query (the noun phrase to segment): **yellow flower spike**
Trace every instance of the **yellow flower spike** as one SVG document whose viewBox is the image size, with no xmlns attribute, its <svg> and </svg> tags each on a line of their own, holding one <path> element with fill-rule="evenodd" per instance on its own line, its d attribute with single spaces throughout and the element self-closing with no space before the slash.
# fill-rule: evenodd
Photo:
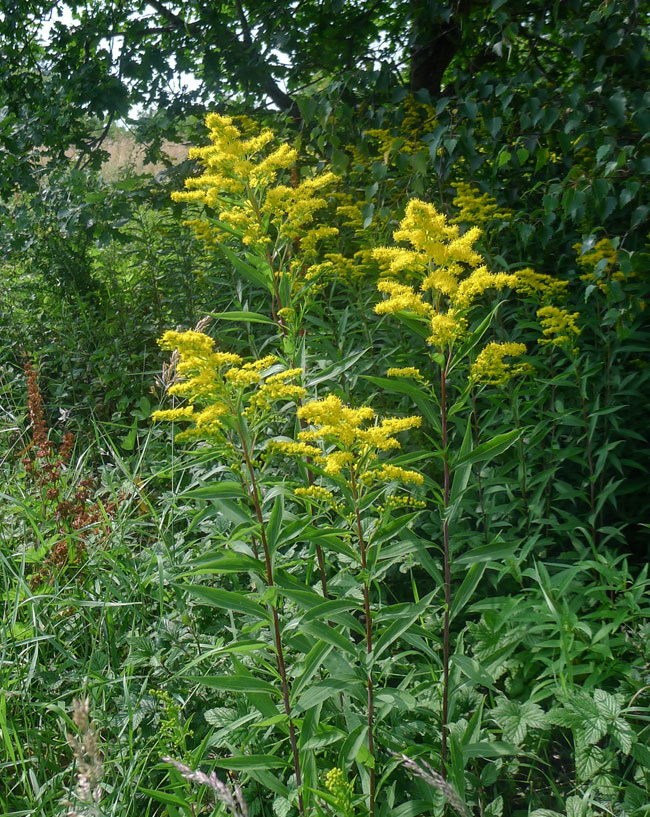
<svg viewBox="0 0 650 817">
<path fill-rule="evenodd" d="M 383 464 L 380 468 L 375 471 L 377 478 L 386 481 L 396 481 L 410 484 L 421 485 L 424 481 L 424 477 L 419 473 L 415 471 L 388 464 Z"/>
<path fill-rule="evenodd" d="M 311 446 L 303 442 L 285 441 L 279 441 L 275 440 L 268 443 L 268 447 L 271 451 L 291 456 L 321 457 L 321 450 L 315 446 Z"/>
<path fill-rule="evenodd" d="M 306 488 L 302 487 L 295 488 L 294 493 L 298 496 L 305 497 L 330 504 L 334 504 L 335 500 L 333 493 L 325 488 L 320 486 L 312 485 Z"/>
<path fill-rule="evenodd" d="M 398 377 L 411 378 L 417 380 L 422 381 L 423 377 L 419 370 L 415 367 L 404 367 L 400 368 L 392 367 L 387 370 L 386 375 L 388 377 Z"/>
<path fill-rule="evenodd" d="M 413 287 L 400 284 L 392 280 L 380 280 L 377 286 L 378 290 L 389 295 L 388 299 L 375 305 L 374 310 L 377 314 L 394 314 L 398 312 L 412 312 L 416 315 L 427 317 L 431 316 L 434 310 L 432 305 L 423 300 L 422 295 L 416 293 Z"/>
<path fill-rule="evenodd" d="M 453 205 L 460 210 L 458 216 L 453 219 L 453 223 L 463 222 L 473 224 L 481 224 L 495 219 L 504 220 L 511 219 L 512 211 L 506 208 L 500 209 L 495 199 L 486 193 L 481 194 L 479 189 L 468 184 L 461 182 L 456 185 L 457 195 L 453 200 Z"/>
<path fill-rule="evenodd" d="M 457 313 L 454 309 L 449 309 L 447 313 L 436 313 L 431 318 L 431 333 L 426 342 L 439 348 L 448 348 L 463 337 L 467 330 L 467 321 L 462 314 Z"/>
<path fill-rule="evenodd" d="M 172 422 L 180 420 L 186 420 L 193 419 L 194 415 L 194 405 L 190 405 L 173 409 L 153 411 L 152 420 L 157 422 L 160 421 L 167 421 Z"/>
<path fill-rule="evenodd" d="M 325 473 L 334 476 L 338 475 L 343 467 L 354 462 L 354 456 L 351 452 L 336 451 L 320 458 Z"/>
<path fill-rule="evenodd" d="M 501 290 L 507 287 L 512 287 L 516 285 L 517 280 L 515 275 L 511 275 L 504 273 L 490 273 L 485 266 L 481 266 L 459 284 L 452 298 L 454 305 L 464 308 L 470 306 L 474 300 L 484 294 L 485 290 L 492 289 Z"/>
<path fill-rule="evenodd" d="M 525 374 L 531 372 L 531 367 L 526 364 L 512 364 L 504 361 L 504 357 L 518 357 L 526 353 L 526 346 L 522 343 L 501 343 L 491 342 L 484 347 L 478 355 L 471 367 L 470 374 L 471 380 L 476 383 L 482 383 L 501 386 L 517 375 Z"/>
<path fill-rule="evenodd" d="M 565 295 L 569 285 L 568 281 L 557 279 L 545 274 L 537 273 L 532 268 L 524 268 L 514 273 L 514 279 L 512 286 L 518 293 L 531 296 L 540 300 L 551 300 Z"/>
<path fill-rule="evenodd" d="M 537 311 L 544 337 L 538 340 L 541 345 L 549 344 L 561 347 L 565 346 L 575 350 L 574 342 L 581 330 L 576 324 L 580 313 L 570 313 L 565 310 L 552 306 L 546 306 Z"/>
</svg>

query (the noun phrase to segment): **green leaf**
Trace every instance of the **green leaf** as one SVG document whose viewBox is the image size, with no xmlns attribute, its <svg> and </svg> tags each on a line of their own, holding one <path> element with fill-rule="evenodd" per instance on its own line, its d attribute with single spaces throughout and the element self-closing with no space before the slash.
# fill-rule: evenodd
<svg viewBox="0 0 650 817">
<path fill-rule="evenodd" d="M 516 551 L 518 547 L 518 542 L 506 543 L 496 540 L 489 544 L 477 547 L 462 555 L 454 558 L 454 565 L 469 564 L 473 564 L 477 562 L 492 561 L 500 560 L 511 557 Z"/>
<path fill-rule="evenodd" d="M 202 499 L 225 498 L 229 499 L 242 498 L 246 498 L 246 493 L 239 483 L 232 481 L 223 481 L 209 485 L 205 485 L 198 488 L 191 489 L 180 494 L 178 498 L 198 498 Z"/>
<path fill-rule="evenodd" d="M 520 750 L 517 746 L 504 742 L 495 741 L 491 742 L 481 742 L 470 744 L 463 746 L 463 755 L 465 759 L 480 758 L 493 758 L 519 754 Z"/>
<path fill-rule="evenodd" d="M 410 396 L 422 414 L 435 430 L 440 428 L 440 416 L 438 407 L 435 403 L 427 394 L 425 388 L 397 379 L 387 378 L 375 376 L 364 375 L 363 378 L 384 391 L 399 393 Z"/>
<path fill-rule="evenodd" d="M 239 612 L 269 621 L 271 620 L 271 615 L 265 607 L 241 593 L 199 585 L 173 584 L 180 590 L 188 592 L 209 605 L 229 611 Z"/>
<path fill-rule="evenodd" d="M 341 612 L 348 612 L 352 613 L 358 611 L 361 606 L 361 601 L 351 598 L 343 599 L 331 599 L 317 605 L 303 615 L 301 621 L 304 623 L 314 620 L 326 621 L 333 616 Z"/>
<path fill-rule="evenodd" d="M 458 468 L 466 464 L 471 464 L 488 461 L 502 453 L 510 447 L 518 439 L 522 432 L 517 429 L 496 436 L 490 440 L 478 446 L 464 456 L 460 456 L 453 464 L 454 469 Z"/>
<path fill-rule="evenodd" d="M 229 758 L 217 758 L 212 761 L 217 767 L 227 769 L 241 771 L 262 770 L 280 768 L 286 768 L 291 765 L 285 760 L 272 755 L 256 754 L 245 756 L 236 756 Z"/>
<path fill-rule="evenodd" d="M 417 604 L 411 605 L 407 616 L 394 620 L 380 635 L 375 644 L 373 651 L 373 662 L 377 660 L 388 648 L 397 639 L 422 615 L 428 606 L 433 596 L 435 591 L 433 591 L 419 601 Z"/>
<path fill-rule="evenodd" d="M 153 790 L 138 785 L 136 789 L 158 802 L 168 805 L 174 805 L 184 809 L 188 814 L 192 814 L 192 806 L 184 799 L 176 795 L 170 793 Z"/>
<path fill-rule="evenodd" d="M 204 575 L 240 572 L 255 572 L 264 576 L 265 567 L 263 562 L 247 555 L 227 551 L 221 556 L 205 555 L 199 559 L 191 561 L 187 565 L 190 569 L 178 574 L 177 578 L 194 575 Z"/>
<path fill-rule="evenodd" d="M 472 564 L 464 578 L 459 589 L 453 595 L 450 615 L 452 619 L 461 612 L 461 611 L 471 599 L 478 585 L 481 580 L 486 567 L 486 562 Z"/>
<path fill-rule="evenodd" d="M 251 282 L 261 286 L 265 289 L 272 293 L 274 284 L 272 279 L 272 275 L 267 276 L 253 266 L 245 262 L 224 244 L 219 244 L 219 248 L 240 274 L 245 278 Z"/>
<path fill-rule="evenodd" d="M 266 527 L 266 534 L 270 552 L 273 552 L 279 543 L 279 537 L 283 519 L 284 511 L 284 499 L 283 494 L 277 494 L 270 517 Z"/>
<path fill-rule="evenodd" d="M 184 676 L 187 682 L 227 692 L 244 692 L 263 693 L 276 696 L 281 698 L 281 692 L 275 688 L 272 684 L 257 678 L 239 675 L 233 675 L 231 676 Z"/>
<path fill-rule="evenodd" d="M 227 312 L 207 313 L 213 317 L 218 319 L 232 321 L 240 321 L 244 323 L 258 323 L 270 325 L 275 325 L 274 321 L 268 317 L 259 313 L 247 311 L 231 311 Z"/>
</svg>

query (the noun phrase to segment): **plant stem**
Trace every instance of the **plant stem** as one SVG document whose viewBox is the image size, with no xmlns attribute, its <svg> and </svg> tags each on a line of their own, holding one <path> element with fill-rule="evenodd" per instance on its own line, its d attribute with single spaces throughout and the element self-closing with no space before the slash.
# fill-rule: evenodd
<svg viewBox="0 0 650 817">
<path fill-rule="evenodd" d="M 369 662 L 367 672 L 367 717 L 368 739 L 367 744 L 372 764 L 374 764 L 374 693 L 372 672 L 372 668 Z M 362 530 L 355 476 L 352 472 L 350 484 L 354 503 L 355 518 L 360 549 L 362 570 L 366 573 L 367 567 L 366 545 Z M 370 606 L 369 581 L 368 576 L 364 574 L 363 587 L 365 623 L 366 627 L 366 650 L 369 661 L 373 650 L 372 625 Z M 369 767 L 369 817 L 374 817 L 375 811 L 375 774 L 374 765 Z"/>
<path fill-rule="evenodd" d="M 302 779 L 298 749 L 294 725 L 291 717 L 291 713 L 288 682 L 281 636 L 279 617 L 275 603 L 270 603 L 273 622 L 273 630 L 275 645 L 278 671 L 281 679 L 283 703 L 288 725 L 289 737 L 292 751 L 294 771 L 298 790 L 298 800 L 300 814 L 305 817 L 304 803 L 301 791 Z M 274 587 L 274 583 L 271 558 L 262 512 L 259 492 L 252 462 L 243 431 L 240 427 L 239 431 L 242 444 L 242 450 L 249 475 L 251 488 L 250 493 L 258 522 L 260 526 L 260 537 L 264 553 L 267 583 L 269 587 Z"/>
<path fill-rule="evenodd" d="M 451 596 L 450 553 L 449 526 L 447 515 L 450 496 L 450 470 L 448 449 L 447 404 L 447 378 L 451 357 L 450 351 L 445 367 L 440 369 L 441 375 L 441 426 L 443 461 L 443 529 L 444 593 L 445 597 L 444 608 L 443 637 L 443 692 L 441 722 L 442 737 L 441 750 L 441 773 L 446 780 L 447 744 L 447 734 L 449 691 L 450 616 Z"/>
<path fill-rule="evenodd" d="M 582 382 L 578 371 L 576 358 L 574 361 L 574 371 L 576 378 L 581 404 L 581 409 L 586 440 L 588 469 L 589 471 L 589 501 L 591 516 L 591 535 L 593 548 L 597 548 L 597 534 L 595 506 L 595 481 L 593 459 L 593 455 L 586 403 Z"/>
</svg>

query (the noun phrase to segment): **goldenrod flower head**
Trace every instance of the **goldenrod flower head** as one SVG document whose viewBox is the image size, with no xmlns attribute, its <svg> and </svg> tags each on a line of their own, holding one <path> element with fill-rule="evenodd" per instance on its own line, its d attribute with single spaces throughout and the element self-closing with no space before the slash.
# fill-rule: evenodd
<svg viewBox="0 0 650 817">
<path fill-rule="evenodd" d="M 453 219 L 454 223 L 462 222 L 474 224 L 482 224 L 495 219 L 504 220 L 511 219 L 512 211 L 506 208 L 500 209 L 495 199 L 486 193 L 481 194 L 479 189 L 466 183 L 461 182 L 456 185 L 457 195 L 452 202 L 460 211 L 457 217 Z"/>
<path fill-rule="evenodd" d="M 545 274 L 536 273 L 532 268 L 525 268 L 513 273 L 514 281 L 509 285 L 519 293 L 531 296 L 539 300 L 552 300 L 565 295 L 569 285 L 569 281 L 557 279 Z"/>
<path fill-rule="evenodd" d="M 327 489 L 320 486 L 312 485 L 308 487 L 299 487 L 294 490 L 294 493 L 298 496 L 304 497 L 331 504 L 335 504 L 335 499 L 333 493 Z"/>
<path fill-rule="evenodd" d="M 152 420 L 157 421 L 168 421 L 173 422 L 179 420 L 188 420 L 193 418 L 194 412 L 194 406 L 191 405 L 173 409 L 153 411 Z"/>
<path fill-rule="evenodd" d="M 322 453 L 320 449 L 303 442 L 275 440 L 269 442 L 268 447 L 272 451 L 292 456 L 319 457 Z"/>
<path fill-rule="evenodd" d="M 591 271 L 597 266 L 602 259 L 606 259 L 608 263 L 607 266 L 613 264 L 617 258 L 617 251 L 613 244 L 609 238 L 603 238 L 595 244 L 593 248 L 585 253 L 577 256 L 577 262 L 583 269 Z M 582 247 L 582 243 L 577 243 L 572 246 L 579 253 Z"/>
<path fill-rule="evenodd" d="M 546 306 L 537 311 L 544 337 L 539 339 L 539 344 L 548 344 L 575 349 L 574 342 L 581 330 L 576 324 L 580 313 L 570 313 L 566 310 L 551 306 Z"/>
<path fill-rule="evenodd" d="M 238 354 L 214 351 L 214 341 L 203 333 L 194 331 L 182 332 L 165 332 L 160 344 L 165 348 L 175 350 L 178 358 L 176 370 L 181 379 L 170 388 L 170 393 L 188 398 L 193 405 L 184 408 L 155 412 L 155 420 L 192 420 L 195 426 L 183 432 L 181 439 L 212 439 L 220 434 L 231 418 L 243 410 L 247 417 L 256 417 L 256 412 L 269 410 L 276 400 L 299 400 L 307 394 L 305 389 L 287 382 L 303 372 L 297 368 L 272 373 L 264 383 L 264 372 L 277 363 L 278 359 L 273 354 L 246 363 Z"/>
<path fill-rule="evenodd" d="M 431 334 L 427 339 L 427 343 L 442 349 L 446 349 L 462 338 L 467 330 L 467 320 L 462 314 L 453 309 L 449 309 L 446 313 L 436 313 L 431 318 Z"/>
<path fill-rule="evenodd" d="M 339 451 L 335 451 L 321 457 L 320 460 L 323 466 L 323 470 L 328 474 L 332 476 L 338 475 L 343 467 L 349 465 L 354 462 L 354 457 L 351 452 Z"/>
<path fill-rule="evenodd" d="M 404 367 L 400 368 L 394 367 L 390 367 L 386 373 L 387 377 L 398 377 L 411 378 L 417 380 L 423 380 L 423 377 L 419 370 L 415 367 Z"/>
<path fill-rule="evenodd" d="M 517 375 L 528 373 L 531 367 L 526 364 L 512 364 L 504 361 L 504 357 L 518 357 L 526 353 L 526 346 L 522 343 L 501 343 L 491 342 L 484 347 L 478 355 L 470 370 L 470 377 L 473 382 L 501 386 Z"/>
<path fill-rule="evenodd" d="M 377 287 L 379 291 L 388 294 L 390 298 L 375 305 L 374 310 L 377 314 L 394 314 L 398 312 L 411 312 L 419 316 L 431 316 L 434 311 L 433 306 L 424 300 L 421 294 L 417 293 L 411 286 L 404 285 L 392 280 L 379 280 Z"/>
<path fill-rule="evenodd" d="M 412 470 L 406 469 L 390 464 L 382 464 L 380 468 L 375 473 L 376 477 L 385 481 L 397 481 L 409 484 L 422 485 L 424 480 L 422 474 Z"/>
<path fill-rule="evenodd" d="M 225 372 L 224 378 L 231 384 L 238 387 L 245 388 L 259 382 L 261 378 L 259 372 L 252 369 L 236 368 L 231 368 Z"/>
<path fill-rule="evenodd" d="M 516 276 L 503 273 L 490 273 L 484 265 L 473 271 L 472 274 L 461 282 L 452 298 L 453 303 L 458 307 L 467 307 L 471 305 L 474 300 L 482 295 L 486 290 L 491 289 L 501 290 L 506 287 L 510 287 L 516 285 Z"/>
<path fill-rule="evenodd" d="M 345 817 L 350 816 L 352 805 L 352 800 L 354 789 L 353 785 L 347 781 L 341 769 L 337 767 L 330 770 L 325 776 L 325 786 L 330 793 L 336 800 L 337 807 Z"/>
</svg>

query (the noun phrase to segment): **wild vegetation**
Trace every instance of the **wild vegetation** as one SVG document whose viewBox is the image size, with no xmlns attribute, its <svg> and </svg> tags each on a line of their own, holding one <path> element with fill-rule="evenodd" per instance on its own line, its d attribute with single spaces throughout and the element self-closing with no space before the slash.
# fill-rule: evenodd
<svg viewBox="0 0 650 817">
<path fill-rule="evenodd" d="M 646 405 L 650 396 L 648 298 L 648 8 L 642 3 L 440 3 L 225 4 L 212 17 L 192 1 L 182 12 L 161 3 L 70 5 L 71 22 L 53 22 L 48 49 L 35 36 L 16 39 L 15 14 L 37 29 L 54 5 L 26 0 L 7 10 L 0 24 L 3 157 L 0 388 L 0 558 L 3 623 L 0 641 L 1 812 L 5 815 L 410 817 L 454 814 L 481 817 L 642 817 L 650 801 L 650 630 Z M 194 142 L 188 159 L 155 173 L 100 171 L 111 122 L 143 102 L 151 107 L 132 124 L 154 160 L 164 137 Z M 170 96 L 171 59 L 198 79 L 197 89 Z M 105 44 L 123 36 L 120 54 Z"/>
</svg>

